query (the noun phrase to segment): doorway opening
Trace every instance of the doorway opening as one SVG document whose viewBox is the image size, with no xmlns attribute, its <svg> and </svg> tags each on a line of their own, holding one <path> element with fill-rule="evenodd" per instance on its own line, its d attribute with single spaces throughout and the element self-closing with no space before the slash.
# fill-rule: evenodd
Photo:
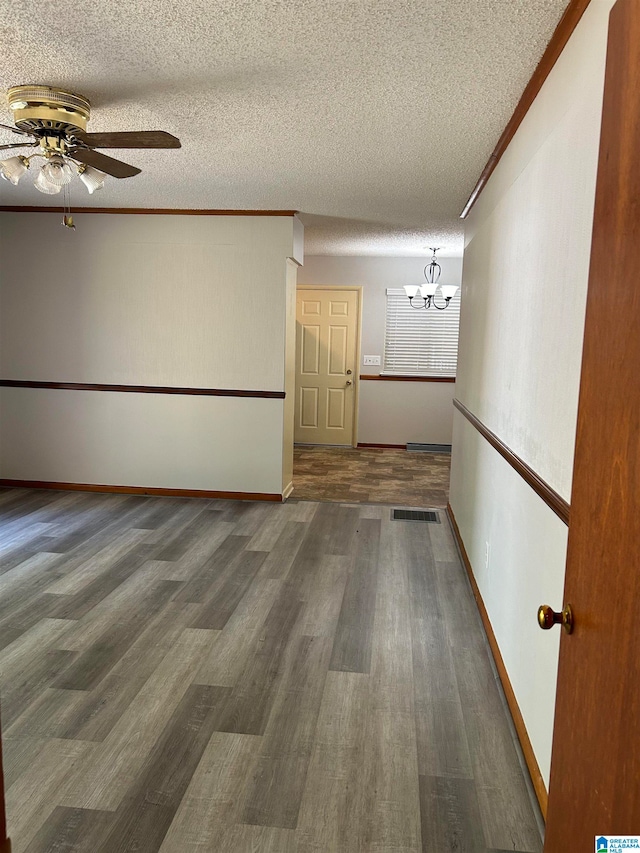
<svg viewBox="0 0 640 853">
<path fill-rule="evenodd" d="M 364 447 L 352 448 L 296 445 L 294 449 L 294 499 L 348 503 L 369 503 L 418 508 L 445 508 L 448 501 L 449 485 L 450 453 L 409 452 L 402 448 L 384 448 Z"/>
</svg>

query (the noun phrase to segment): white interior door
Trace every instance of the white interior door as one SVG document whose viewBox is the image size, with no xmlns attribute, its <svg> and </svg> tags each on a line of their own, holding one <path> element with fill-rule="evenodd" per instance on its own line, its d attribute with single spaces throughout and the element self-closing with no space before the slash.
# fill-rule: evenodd
<svg viewBox="0 0 640 853">
<path fill-rule="evenodd" d="M 321 288 L 313 289 L 299 288 L 297 294 L 296 388 L 295 442 L 308 444 L 353 445 L 355 441 L 355 426 L 358 356 L 359 310 L 359 289 Z"/>
</svg>

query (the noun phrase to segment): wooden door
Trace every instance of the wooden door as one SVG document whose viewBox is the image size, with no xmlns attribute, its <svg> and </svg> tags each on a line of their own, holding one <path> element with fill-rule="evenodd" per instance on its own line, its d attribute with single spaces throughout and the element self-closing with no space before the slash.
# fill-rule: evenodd
<svg viewBox="0 0 640 853">
<path fill-rule="evenodd" d="M 596 836 L 640 834 L 640 1 L 618 0 L 611 13 L 596 195 L 569 533 L 565 601 L 573 606 L 575 631 L 561 637 L 545 853 L 594 851 Z"/>
<path fill-rule="evenodd" d="M 359 309 L 359 289 L 299 288 L 297 296 L 296 383 L 296 409 L 294 439 L 296 443 L 336 445 L 354 445 L 355 425 L 358 357 Z"/>
</svg>

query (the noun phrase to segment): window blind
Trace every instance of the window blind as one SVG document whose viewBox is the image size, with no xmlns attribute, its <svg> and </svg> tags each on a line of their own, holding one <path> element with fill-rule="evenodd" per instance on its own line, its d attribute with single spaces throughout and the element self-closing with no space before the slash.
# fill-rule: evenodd
<svg viewBox="0 0 640 853">
<path fill-rule="evenodd" d="M 454 296 L 445 311 L 439 311 L 432 307 L 428 310 L 412 308 L 403 288 L 389 288 L 385 291 L 387 296 L 385 341 L 383 374 L 395 375 L 456 376 L 460 307 L 460 289 Z M 438 296 L 438 303 L 442 303 L 442 298 Z"/>
</svg>

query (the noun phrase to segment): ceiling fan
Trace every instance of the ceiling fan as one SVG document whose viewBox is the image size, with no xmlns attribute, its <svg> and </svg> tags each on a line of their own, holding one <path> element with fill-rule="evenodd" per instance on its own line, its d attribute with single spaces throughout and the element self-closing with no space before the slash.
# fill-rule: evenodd
<svg viewBox="0 0 640 853">
<path fill-rule="evenodd" d="M 138 175 L 141 169 L 106 155 L 95 149 L 174 149 L 182 147 L 179 139 L 165 131 L 145 131 L 88 133 L 86 129 L 90 116 L 90 103 L 87 97 L 52 87 L 36 85 L 13 86 L 8 91 L 8 100 L 15 126 L 0 123 L 0 127 L 24 137 L 25 141 L 0 145 L 0 150 L 37 147 L 39 151 L 29 156 L 17 155 L 0 162 L 0 176 L 15 185 L 29 168 L 32 158 L 41 157 L 46 159 L 34 182 L 35 188 L 46 194 L 56 194 L 78 174 L 90 193 L 102 188 L 106 174 L 120 179 Z"/>
</svg>

